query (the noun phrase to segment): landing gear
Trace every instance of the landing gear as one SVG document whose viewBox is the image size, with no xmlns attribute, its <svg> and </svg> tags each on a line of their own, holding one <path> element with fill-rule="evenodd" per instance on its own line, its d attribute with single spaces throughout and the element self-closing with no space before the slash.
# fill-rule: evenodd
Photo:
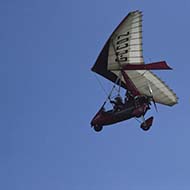
<svg viewBox="0 0 190 190">
<path fill-rule="evenodd" d="M 141 129 L 145 130 L 143 131 L 148 131 L 149 130 L 151 126 L 147 126 L 147 124 L 146 123 L 142 123 L 140 127 L 141 127 Z"/>
<path fill-rule="evenodd" d="M 96 132 L 100 132 L 103 128 L 104 127 L 96 125 L 95 127 L 94 125 L 94 129 Z"/>
<path fill-rule="evenodd" d="M 151 117 L 149 118 L 142 123 L 140 127 L 145 131 L 148 131 L 152 125 L 153 119 L 153 117 Z"/>
</svg>

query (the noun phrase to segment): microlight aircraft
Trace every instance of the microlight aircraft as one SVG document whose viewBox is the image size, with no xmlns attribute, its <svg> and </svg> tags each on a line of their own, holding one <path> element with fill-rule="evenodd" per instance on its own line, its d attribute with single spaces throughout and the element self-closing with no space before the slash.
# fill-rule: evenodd
<svg viewBox="0 0 190 190">
<path fill-rule="evenodd" d="M 152 102 L 157 111 L 156 103 L 171 106 L 175 105 L 177 103 L 178 99 L 175 93 L 159 78 L 149 70 L 172 70 L 165 61 L 162 61 L 145 64 L 143 59 L 142 40 L 142 12 L 138 11 L 134 11 L 129 13 L 117 27 L 111 35 L 104 46 L 91 70 L 100 75 L 113 82 L 114 84 L 113 88 L 116 86 L 120 89 L 121 86 L 125 91 L 125 97 L 122 97 L 119 90 L 115 100 L 111 98 L 113 90 L 112 89 L 106 100 L 97 113 L 96 113 L 91 122 L 91 126 L 97 132 L 101 131 L 105 125 L 106 126 L 132 118 L 141 118 L 141 122 L 140 127 L 145 131 L 149 130 L 153 122 L 153 117 L 146 119 L 144 117 L 146 113 L 150 108 Z M 112 103 L 112 108 L 107 110 L 104 108 L 107 102 Z"/>
</svg>

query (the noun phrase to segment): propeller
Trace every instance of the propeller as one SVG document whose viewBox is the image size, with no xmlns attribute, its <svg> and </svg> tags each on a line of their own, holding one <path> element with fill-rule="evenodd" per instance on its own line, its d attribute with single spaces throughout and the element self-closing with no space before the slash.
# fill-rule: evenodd
<svg viewBox="0 0 190 190">
<path fill-rule="evenodd" d="M 148 80 L 148 88 L 151 98 L 152 103 L 153 102 L 156 112 L 158 112 L 157 106 L 155 101 L 153 97 L 153 92 L 150 84 Z"/>
<path fill-rule="evenodd" d="M 156 112 L 158 112 L 157 104 L 156 103 L 153 97 L 152 99 Z"/>
</svg>

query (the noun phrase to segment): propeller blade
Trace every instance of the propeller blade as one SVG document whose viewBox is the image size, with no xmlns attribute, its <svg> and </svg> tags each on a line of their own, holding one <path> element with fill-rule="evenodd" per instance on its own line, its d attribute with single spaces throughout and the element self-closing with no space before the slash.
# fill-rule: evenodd
<svg viewBox="0 0 190 190">
<path fill-rule="evenodd" d="M 158 112 L 157 106 L 153 96 L 153 91 L 149 82 L 150 81 L 147 81 L 148 85 L 149 92 L 153 103 L 155 108 L 156 112 Z"/>
<path fill-rule="evenodd" d="M 153 92 L 150 84 L 148 80 L 148 87 L 150 95 L 152 96 Z"/>
<path fill-rule="evenodd" d="M 152 99 L 156 112 L 158 112 L 158 109 L 155 101 L 153 97 Z"/>
</svg>

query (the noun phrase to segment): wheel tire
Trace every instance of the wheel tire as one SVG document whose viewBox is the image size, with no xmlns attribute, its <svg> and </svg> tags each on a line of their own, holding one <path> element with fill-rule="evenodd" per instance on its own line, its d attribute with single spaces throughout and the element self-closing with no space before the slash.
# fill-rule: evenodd
<svg viewBox="0 0 190 190">
<path fill-rule="evenodd" d="M 104 127 L 100 126 L 96 125 L 98 126 L 94 126 L 94 130 L 97 132 L 100 132 L 103 128 Z"/>
<path fill-rule="evenodd" d="M 150 126 L 146 126 L 146 124 L 144 124 L 140 127 L 145 131 L 148 131 L 150 128 Z"/>
</svg>

